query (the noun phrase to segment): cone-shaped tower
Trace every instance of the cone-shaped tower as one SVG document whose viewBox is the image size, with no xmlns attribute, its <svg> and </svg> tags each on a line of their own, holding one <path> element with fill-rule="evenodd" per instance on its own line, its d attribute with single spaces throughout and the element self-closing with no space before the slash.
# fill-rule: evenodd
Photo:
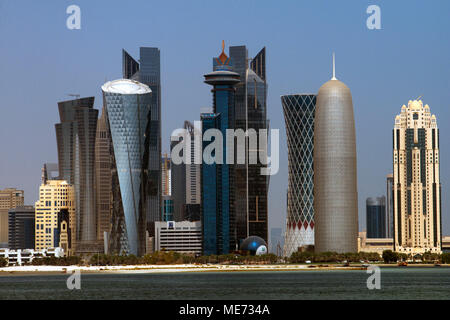
<svg viewBox="0 0 450 320">
<path fill-rule="evenodd" d="M 315 223 L 315 252 L 333 251 L 338 252 L 357 252 L 358 222 L 357 195 L 357 173 L 355 127 L 351 92 L 347 86 L 335 78 L 335 66 L 333 53 L 333 77 L 320 88 L 317 98 L 314 135 L 314 201 Z"/>
</svg>

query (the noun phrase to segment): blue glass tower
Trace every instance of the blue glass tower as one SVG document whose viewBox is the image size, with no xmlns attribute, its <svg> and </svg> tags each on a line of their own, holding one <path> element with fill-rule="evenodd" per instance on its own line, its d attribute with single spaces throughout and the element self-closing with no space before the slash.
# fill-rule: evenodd
<svg viewBox="0 0 450 320">
<path fill-rule="evenodd" d="M 141 255 L 145 254 L 146 204 L 146 191 L 148 180 L 148 148 L 150 132 L 151 89 L 146 85 L 132 80 L 121 79 L 109 82 L 102 87 L 108 122 L 113 167 L 112 172 L 112 227 L 110 241 L 111 251 L 115 253 Z"/>
<path fill-rule="evenodd" d="M 213 101 L 213 113 L 201 115 L 203 135 L 209 129 L 217 129 L 222 133 L 223 141 L 223 164 L 214 163 L 210 164 L 202 163 L 202 217 L 203 239 L 203 250 L 204 254 L 227 254 L 230 250 L 230 218 L 234 217 L 234 201 L 233 166 L 225 163 L 227 156 L 227 151 L 225 145 L 226 130 L 234 128 L 235 89 L 234 87 L 240 80 L 239 74 L 231 71 L 232 64 L 231 60 L 224 52 L 224 43 L 222 43 L 222 52 L 219 57 L 213 59 L 213 72 L 205 75 L 205 83 L 212 85 Z M 210 143 L 203 142 L 203 149 Z"/>
</svg>

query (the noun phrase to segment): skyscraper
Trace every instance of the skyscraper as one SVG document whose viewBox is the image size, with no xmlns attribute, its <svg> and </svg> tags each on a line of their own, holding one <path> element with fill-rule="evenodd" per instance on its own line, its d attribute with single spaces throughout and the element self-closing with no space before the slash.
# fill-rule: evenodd
<svg viewBox="0 0 450 320">
<path fill-rule="evenodd" d="M 357 252 L 358 223 L 357 170 L 355 129 L 352 98 L 349 88 L 335 77 L 334 56 L 333 59 L 333 77 L 320 88 L 317 97 L 314 130 L 314 208 L 315 230 L 315 252 L 333 251 L 338 252 Z"/>
<path fill-rule="evenodd" d="M 171 171 L 172 179 L 171 190 L 174 208 L 174 221 L 181 221 L 185 220 L 190 221 L 200 221 L 201 191 L 201 168 L 200 161 L 196 161 L 195 139 L 201 140 L 201 128 L 197 125 L 201 122 L 196 122 L 197 127 L 189 121 L 184 121 L 184 133 L 180 133 L 171 138 L 171 150 L 180 140 L 186 138 L 182 135 L 187 134 L 190 139 L 190 145 L 185 146 L 190 149 L 189 160 L 183 153 L 183 162 L 180 164 L 171 163 Z"/>
<path fill-rule="evenodd" d="M 97 122 L 97 129 L 95 145 L 95 184 L 96 198 L 97 220 L 97 239 L 103 241 L 105 232 L 110 232 L 111 224 L 111 210 L 110 206 L 111 184 L 112 180 L 111 175 L 110 140 L 107 124 L 107 119 L 105 107 L 103 107 L 101 116 Z"/>
<path fill-rule="evenodd" d="M 394 204 L 394 200 L 393 187 L 394 181 L 393 174 L 388 174 L 386 178 L 386 216 L 385 220 L 386 222 L 386 237 L 389 238 L 393 238 L 393 234 Z"/>
<path fill-rule="evenodd" d="M 410 100 L 407 106 L 403 105 L 400 114 L 396 116 L 393 133 L 394 219 L 394 249 L 399 252 L 415 254 L 429 251 L 437 253 L 441 252 L 442 235 L 441 230 L 441 191 L 439 157 L 439 131 L 436 120 L 436 116 L 431 114 L 429 105 L 423 106 L 422 100 Z"/>
<path fill-rule="evenodd" d="M 265 165 L 260 162 L 252 165 L 248 160 L 250 156 L 256 154 L 258 150 L 250 150 L 247 137 L 245 164 L 234 163 L 233 167 L 234 171 L 232 180 L 235 195 L 230 218 L 230 248 L 236 248 L 245 239 L 250 236 L 259 236 L 268 242 L 268 196 L 269 176 L 259 174 Z M 239 74 L 240 82 L 235 85 L 235 100 L 234 117 L 235 131 L 240 129 L 246 132 L 254 129 L 260 142 L 261 137 L 260 129 L 268 129 L 267 110 L 267 91 L 266 68 L 266 48 L 262 48 L 253 59 L 249 59 L 246 46 L 230 46 L 229 50 L 231 63 L 231 70 Z"/>
<path fill-rule="evenodd" d="M 97 241 L 97 225 L 95 191 L 95 144 L 98 114 L 98 110 L 93 108 L 94 101 L 94 97 L 84 98 L 60 102 L 58 104 L 59 113 L 61 122 L 55 125 L 58 151 L 58 159 L 60 179 L 66 181 L 74 186 L 75 194 L 76 225 L 75 238 L 76 242 L 75 249 L 79 246 L 88 245 Z"/>
<path fill-rule="evenodd" d="M 202 212 L 203 246 L 204 254 L 226 254 L 235 249 L 231 240 L 235 238 L 230 232 L 235 221 L 235 209 L 234 169 L 232 165 L 226 163 L 227 155 L 226 142 L 222 141 L 223 154 L 211 154 L 212 159 L 203 159 L 202 170 Z M 201 114 L 203 138 L 208 129 L 215 129 L 221 131 L 222 137 L 226 137 L 226 129 L 234 129 L 235 93 L 235 86 L 240 80 L 239 74 L 232 71 L 232 61 L 224 52 L 224 43 L 222 43 L 222 52 L 219 57 L 213 59 L 213 72 L 205 75 L 205 83 L 213 86 L 213 114 Z M 203 151 L 210 144 L 203 141 Z"/>
<path fill-rule="evenodd" d="M 121 79 L 105 83 L 102 87 L 105 108 L 108 121 L 108 133 L 110 140 L 112 159 L 112 227 L 110 241 L 111 252 L 139 255 L 145 254 L 146 216 L 148 179 L 149 157 L 151 134 L 151 108 L 152 104 L 150 88 L 146 85 L 133 80 Z M 160 157 L 157 164 L 160 165 Z"/>
<path fill-rule="evenodd" d="M 0 191 L 0 247 L 8 247 L 8 236 L 9 230 L 8 213 L 10 209 L 14 209 L 18 206 L 24 206 L 24 190 L 18 190 L 14 188 L 7 188 Z"/>
<path fill-rule="evenodd" d="M 20 206 L 9 210 L 9 236 L 8 245 L 9 249 L 13 250 L 24 249 L 34 249 L 35 241 L 35 210 L 33 206 Z"/>
<path fill-rule="evenodd" d="M 382 197 L 372 198 L 366 198 L 366 214 L 367 234 L 367 238 L 386 238 L 386 208 L 385 204 L 387 199 L 383 196 Z"/>
<path fill-rule="evenodd" d="M 160 67 L 160 49 L 151 47 L 141 47 L 139 63 L 135 60 L 123 49 L 123 78 L 135 80 L 148 86 L 151 90 L 151 112 L 149 140 L 148 149 L 148 169 L 147 206 L 146 212 L 147 230 L 152 237 L 154 233 L 154 221 L 161 221 L 162 194 L 161 189 L 161 168 L 160 164 L 161 158 L 161 100 Z"/>
<path fill-rule="evenodd" d="M 285 95 L 281 97 L 286 126 L 288 153 L 288 164 L 289 180 L 287 198 L 287 212 L 285 240 L 284 244 L 283 255 L 288 257 L 302 247 L 314 245 L 314 169 L 313 162 L 314 140 L 314 122 L 316 103 L 316 95 L 312 94 L 298 94 L 294 95 Z"/>
<path fill-rule="evenodd" d="M 72 232 L 72 244 L 74 241 L 76 232 L 76 212 L 75 208 L 76 204 L 75 187 L 62 180 L 48 180 L 46 184 L 42 184 L 39 188 L 39 199 L 35 204 L 35 249 L 40 250 L 59 247 L 61 230 L 59 229 L 58 218 L 61 210 L 66 209 L 69 216 L 69 228 L 75 232 Z M 73 252 L 70 249 L 64 253 L 69 255 Z"/>
</svg>

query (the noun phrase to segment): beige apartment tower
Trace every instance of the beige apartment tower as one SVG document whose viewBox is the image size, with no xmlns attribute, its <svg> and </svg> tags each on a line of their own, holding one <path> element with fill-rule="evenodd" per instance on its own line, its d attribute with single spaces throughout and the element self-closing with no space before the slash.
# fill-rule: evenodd
<svg viewBox="0 0 450 320">
<path fill-rule="evenodd" d="M 35 250 L 41 250 L 51 248 L 60 247 L 61 239 L 64 243 L 66 241 L 65 236 L 70 233 L 71 237 L 71 243 L 73 249 L 76 240 L 75 195 L 74 187 L 63 180 L 48 180 L 46 184 L 41 184 L 39 191 L 39 199 L 35 204 Z M 70 232 L 59 229 L 58 217 L 60 213 L 65 208 L 69 214 L 69 224 Z M 69 251 L 64 254 L 71 254 L 69 247 Z"/>
<path fill-rule="evenodd" d="M 8 247 L 8 211 L 17 207 L 18 206 L 24 206 L 24 190 L 18 190 L 14 188 L 7 188 L 3 190 L 0 190 L 0 247 Z"/>
<path fill-rule="evenodd" d="M 105 232 L 109 233 L 111 228 L 111 210 L 110 206 L 111 188 L 111 172 L 110 139 L 107 124 L 106 112 L 103 107 L 101 117 L 98 119 L 95 146 L 95 182 L 97 217 L 97 240 L 103 241 Z"/>
<path fill-rule="evenodd" d="M 394 249 L 398 252 L 414 254 L 428 252 L 441 253 L 441 187 L 439 169 L 439 131 L 437 127 L 436 117 L 430 113 L 429 105 L 424 106 L 421 100 L 408 101 L 408 106 L 403 105 L 400 114 L 396 116 L 393 134 L 394 206 Z"/>
</svg>

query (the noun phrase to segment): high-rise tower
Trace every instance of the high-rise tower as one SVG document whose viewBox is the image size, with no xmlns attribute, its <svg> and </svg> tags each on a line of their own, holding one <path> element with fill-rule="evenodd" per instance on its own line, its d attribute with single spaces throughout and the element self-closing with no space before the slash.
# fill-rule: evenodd
<svg viewBox="0 0 450 320">
<path fill-rule="evenodd" d="M 286 95 L 281 97 L 286 126 L 288 153 L 288 162 L 289 180 L 287 198 L 287 210 L 286 229 L 283 255 L 288 257 L 302 247 L 314 245 L 314 169 L 313 162 L 314 140 L 314 123 L 316 103 L 316 95 L 312 94 L 299 94 L 297 95 Z"/>
<path fill-rule="evenodd" d="M 246 160 L 242 163 L 235 162 L 233 179 L 235 194 L 233 208 L 233 214 L 230 220 L 230 248 L 236 248 L 245 239 L 250 236 L 258 236 L 262 238 L 268 243 L 268 198 L 269 176 L 260 174 L 262 168 L 266 166 L 260 162 L 255 164 L 249 163 L 248 158 L 258 151 L 249 149 L 248 137 L 246 140 Z M 259 130 L 268 129 L 267 110 L 266 51 L 265 47 L 261 49 L 253 59 L 249 59 L 246 46 L 230 46 L 229 51 L 233 71 L 240 75 L 240 81 L 235 86 L 235 99 L 234 118 L 235 130 L 242 130 L 246 132 L 255 130 L 259 142 L 262 137 Z"/>
<path fill-rule="evenodd" d="M 436 120 L 436 116 L 431 114 L 429 106 L 423 104 L 421 100 L 410 101 L 407 106 L 403 105 L 400 114 L 396 116 L 393 133 L 394 217 L 394 249 L 399 252 L 415 254 L 429 251 L 437 253 L 441 252 L 441 191 L 439 159 L 439 131 Z"/>
<path fill-rule="evenodd" d="M 355 126 L 351 92 L 345 84 L 335 78 L 334 55 L 333 57 L 333 77 L 320 88 L 317 97 L 314 134 L 314 203 L 315 225 L 315 252 L 333 251 L 338 252 L 357 252 L 358 222 L 357 172 Z"/>
<path fill-rule="evenodd" d="M 104 240 L 104 236 L 105 232 L 109 233 L 111 228 L 111 209 L 110 205 L 111 185 L 112 180 L 111 175 L 110 143 L 110 139 L 107 124 L 106 109 L 103 107 L 101 116 L 98 120 L 97 125 L 97 129 L 95 145 L 95 160 L 96 168 L 95 177 L 97 219 L 97 240 Z"/>
<path fill-rule="evenodd" d="M 223 138 L 222 145 L 223 152 L 222 156 L 218 153 L 211 156 L 216 159 L 210 163 L 209 159 L 204 159 L 202 166 L 202 217 L 203 239 L 203 248 L 204 254 L 226 254 L 235 249 L 230 247 L 230 226 L 233 222 L 234 214 L 234 169 L 232 165 L 226 163 L 228 149 L 226 149 L 225 138 Z M 238 73 L 232 71 L 232 66 L 231 59 L 224 53 L 224 44 L 223 42 L 221 55 L 213 60 L 214 67 L 214 71 L 205 75 L 205 83 L 209 84 L 213 87 L 212 91 L 213 95 L 213 113 L 201 115 L 203 136 L 208 129 L 215 129 L 221 131 L 222 137 L 226 137 L 226 129 L 234 129 L 235 93 L 235 85 L 240 82 L 240 77 Z M 204 141 L 203 150 L 210 144 Z M 218 159 L 220 155 L 223 159 Z"/>
<path fill-rule="evenodd" d="M 160 60 L 160 49 L 152 47 L 141 47 L 139 63 L 135 60 L 123 49 L 123 78 L 135 80 L 148 86 L 151 90 L 151 110 L 150 129 L 148 149 L 148 178 L 146 220 L 147 220 L 147 230 L 151 237 L 154 233 L 154 221 L 162 221 L 161 210 L 162 205 L 161 174 L 161 105 Z"/>
<path fill-rule="evenodd" d="M 110 241 L 111 252 L 139 255 L 145 254 L 146 242 L 146 206 L 148 182 L 149 141 L 151 137 L 151 89 L 146 85 L 133 80 L 122 79 L 105 83 L 102 88 L 106 111 L 112 158 L 112 227 Z"/>
<path fill-rule="evenodd" d="M 74 186 L 75 198 L 75 208 L 76 212 L 75 217 L 75 251 L 78 251 L 77 246 L 88 245 L 88 246 L 97 240 L 97 232 L 96 227 L 97 223 L 96 212 L 95 187 L 95 143 L 98 114 L 98 110 L 93 108 L 94 101 L 94 97 L 84 98 L 60 102 L 58 104 L 59 113 L 61 122 L 55 125 L 58 150 L 59 178 Z"/>
</svg>

